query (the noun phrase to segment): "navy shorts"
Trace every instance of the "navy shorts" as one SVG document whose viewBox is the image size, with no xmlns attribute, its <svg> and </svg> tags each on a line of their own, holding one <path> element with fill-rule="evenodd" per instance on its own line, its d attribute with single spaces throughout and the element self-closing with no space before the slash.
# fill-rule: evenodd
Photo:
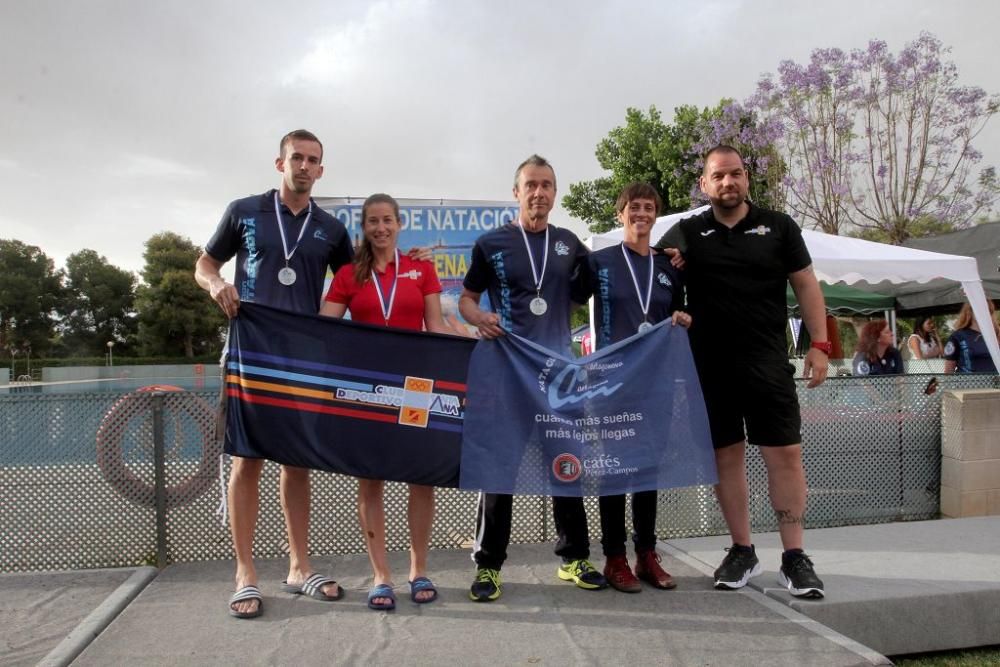
<svg viewBox="0 0 1000 667">
<path fill-rule="evenodd" d="M 714 448 L 719 449 L 745 440 L 757 446 L 789 446 L 801 443 L 801 419 L 794 378 L 794 367 L 785 361 L 751 365 L 727 365 L 709 364 L 699 366 L 699 376 L 706 404 Z"/>
</svg>

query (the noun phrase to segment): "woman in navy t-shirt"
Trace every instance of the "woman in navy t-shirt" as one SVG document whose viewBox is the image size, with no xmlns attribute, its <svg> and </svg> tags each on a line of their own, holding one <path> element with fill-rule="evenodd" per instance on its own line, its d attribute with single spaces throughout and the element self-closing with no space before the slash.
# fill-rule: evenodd
<svg viewBox="0 0 1000 667">
<path fill-rule="evenodd" d="M 671 265 L 669 256 L 661 254 L 654 255 L 648 240 L 662 201 L 655 189 L 645 183 L 635 183 L 625 188 L 617 200 L 618 218 L 624 228 L 623 243 L 592 253 L 589 257 L 589 292 L 594 295 L 594 315 L 597 350 L 644 331 L 667 318 L 687 328 L 691 322 L 691 316 L 678 309 L 683 303 L 680 273 Z M 636 565 L 634 575 L 626 558 L 625 495 L 600 496 L 599 502 L 602 531 L 602 545 L 606 561 L 604 574 L 611 586 L 623 592 L 637 592 L 641 590 L 640 578 L 656 588 L 669 589 L 676 586 L 672 576 L 662 568 L 656 549 L 657 538 L 655 533 L 657 490 L 632 493 L 632 508 Z"/>
<path fill-rule="evenodd" d="M 990 356 L 981 329 L 972 313 L 970 303 L 964 303 L 956 322 L 956 329 L 949 338 L 944 347 L 945 373 L 973 373 L 978 372 L 997 373 L 997 369 Z M 991 322 L 998 338 L 1000 338 L 1000 329 L 995 320 L 995 310 L 992 302 L 988 300 Z"/>
<path fill-rule="evenodd" d="M 903 365 L 900 353 L 893 345 L 892 332 L 886 321 L 881 319 L 868 322 L 862 329 L 853 362 L 853 374 L 861 376 L 899 374 L 903 373 Z"/>
</svg>

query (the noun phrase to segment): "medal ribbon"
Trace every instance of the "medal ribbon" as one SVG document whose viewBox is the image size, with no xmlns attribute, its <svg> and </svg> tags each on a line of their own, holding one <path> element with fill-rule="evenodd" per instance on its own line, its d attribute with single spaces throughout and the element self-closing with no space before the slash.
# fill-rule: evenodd
<svg viewBox="0 0 1000 667">
<path fill-rule="evenodd" d="M 644 321 L 648 321 L 648 311 L 650 306 L 654 269 L 653 254 L 649 251 L 649 276 L 645 299 L 645 303 L 641 294 L 637 277 L 624 242 L 621 245 L 623 256 L 630 273 L 642 313 L 643 313 Z"/>
<path fill-rule="evenodd" d="M 399 253 L 398 248 L 394 250 L 394 257 L 395 265 L 394 276 L 388 299 L 388 306 L 386 303 L 378 277 L 374 269 L 372 271 L 372 280 L 387 327 L 393 306 L 399 274 Z"/>
<path fill-rule="evenodd" d="M 541 272 L 539 273 L 536 267 L 526 232 L 522 223 L 519 219 L 518 225 L 520 229 L 528 255 L 536 290 L 536 294 L 540 297 L 542 283 L 547 265 L 547 261 L 549 245 L 549 228 L 546 224 L 545 232 L 544 251 Z"/>
<path fill-rule="evenodd" d="M 297 239 L 295 245 L 289 253 L 288 249 L 284 227 L 280 207 L 280 203 L 277 189 L 274 194 L 274 205 L 282 243 L 286 268 L 290 260 L 298 248 L 311 219 L 312 205 L 311 198 L 308 204 L 308 212 Z"/>
</svg>

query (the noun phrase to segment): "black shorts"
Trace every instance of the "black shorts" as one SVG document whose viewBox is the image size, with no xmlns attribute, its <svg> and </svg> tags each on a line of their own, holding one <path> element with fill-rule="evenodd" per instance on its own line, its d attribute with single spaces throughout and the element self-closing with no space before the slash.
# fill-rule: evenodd
<svg viewBox="0 0 1000 667">
<path fill-rule="evenodd" d="M 757 446 L 789 446 L 801 443 L 801 419 L 794 378 L 794 367 L 785 362 L 764 363 L 750 366 L 736 365 L 721 365 L 717 363 L 699 365 L 699 375 L 706 404 L 714 448 L 719 449 L 745 440 Z"/>
</svg>

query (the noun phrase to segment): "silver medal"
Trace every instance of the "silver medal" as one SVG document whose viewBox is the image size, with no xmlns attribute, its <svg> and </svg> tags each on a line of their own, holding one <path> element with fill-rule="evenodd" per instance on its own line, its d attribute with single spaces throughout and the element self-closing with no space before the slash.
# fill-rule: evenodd
<svg viewBox="0 0 1000 667">
<path fill-rule="evenodd" d="M 539 296 L 531 300 L 530 305 L 530 310 L 534 315 L 539 316 L 543 315 L 547 310 L 547 302 L 543 298 Z"/>
<path fill-rule="evenodd" d="M 645 321 L 638 326 L 638 333 L 644 333 L 650 330 L 654 326 L 650 323 Z"/>
<path fill-rule="evenodd" d="M 286 266 L 278 272 L 278 280 L 282 285 L 289 286 L 293 285 L 296 280 L 296 272 L 291 268 Z"/>
</svg>

